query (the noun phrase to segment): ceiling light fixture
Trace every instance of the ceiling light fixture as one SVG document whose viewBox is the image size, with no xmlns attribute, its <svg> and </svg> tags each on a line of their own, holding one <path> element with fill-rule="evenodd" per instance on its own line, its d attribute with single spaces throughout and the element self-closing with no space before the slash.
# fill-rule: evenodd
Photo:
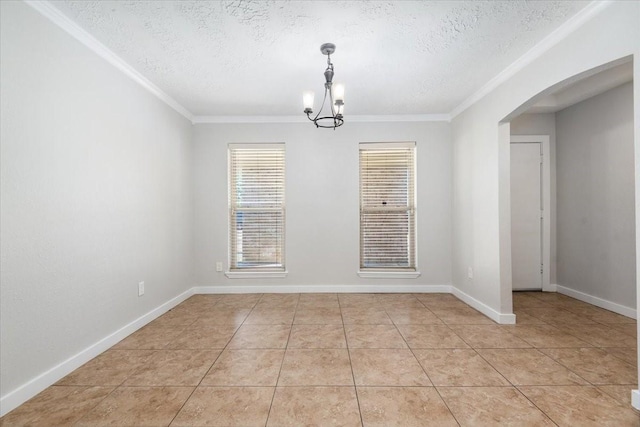
<svg viewBox="0 0 640 427">
<path fill-rule="evenodd" d="M 336 46 L 332 43 L 323 43 L 320 48 L 322 54 L 327 55 L 327 67 L 324 73 L 325 79 L 325 91 L 322 104 L 317 114 L 313 117 L 314 95 L 314 91 L 307 91 L 303 93 L 304 112 L 311 121 L 319 128 L 336 128 L 340 126 L 344 123 L 343 117 L 344 111 L 344 85 L 340 84 L 333 85 L 334 68 L 330 56 L 335 50 Z M 331 115 L 324 116 L 320 117 L 328 96 L 329 96 Z"/>
</svg>

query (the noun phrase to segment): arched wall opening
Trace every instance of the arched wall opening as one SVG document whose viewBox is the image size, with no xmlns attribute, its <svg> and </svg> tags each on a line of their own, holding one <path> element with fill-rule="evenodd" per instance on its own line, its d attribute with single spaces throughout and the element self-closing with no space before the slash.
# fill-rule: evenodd
<svg viewBox="0 0 640 427">
<path fill-rule="evenodd" d="M 634 119 L 633 55 L 628 55 L 589 69 L 565 79 L 536 94 L 504 117 L 498 124 L 500 152 L 507 155 L 500 160 L 501 205 L 510 205 L 511 211 L 501 210 L 500 229 L 501 294 L 503 307 L 512 307 L 511 290 L 519 287 L 522 279 L 519 252 L 522 240 L 516 233 L 520 219 L 511 215 L 514 207 L 511 198 L 519 188 L 512 188 L 514 176 L 520 171 L 511 171 L 511 159 L 514 139 L 527 140 L 523 135 L 528 134 L 531 139 L 552 135 L 552 150 L 547 154 L 553 157 L 552 186 L 547 208 L 541 211 L 540 231 L 543 243 L 545 226 L 553 231 L 552 244 L 541 244 L 542 260 L 546 263 L 552 260 L 553 272 L 549 281 L 551 265 L 541 270 L 541 285 L 539 290 L 560 292 L 618 313 L 635 318 L 637 291 L 635 246 L 640 245 L 640 239 L 635 238 L 634 216 L 638 218 L 638 210 L 634 205 L 637 201 L 634 175 L 638 176 L 638 164 L 633 165 L 634 149 L 634 129 L 638 127 L 636 110 Z M 593 124 L 576 121 L 594 114 L 588 103 L 599 99 L 601 111 L 596 111 L 597 117 L 616 114 L 605 110 L 611 108 L 624 109 L 623 118 L 605 125 L 616 129 L 596 128 L 594 139 L 623 137 L 624 141 L 611 141 L 616 151 L 613 155 L 605 149 L 589 150 L 589 136 L 582 132 L 585 150 L 581 155 L 580 140 L 565 142 L 574 146 L 562 149 L 563 160 L 558 166 L 556 150 L 556 116 L 563 119 L 558 125 L 563 137 L 574 140 L 581 134 L 580 127 L 588 129 Z M 553 131 L 541 132 L 534 126 L 522 126 L 523 119 L 538 116 L 541 112 L 552 113 Z M 573 174 L 589 179 L 590 175 L 589 167 L 598 169 L 592 175 L 599 176 L 594 191 L 586 184 L 579 187 L 575 182 L 580 178 L 572 178 L 568 160 L 570 156 L 581 157 L 573 161 Z M 607 277 L 616 279 L 601 281 L 602 290 L 595 285 L 571 287 L 570 281 L 589 282 L 589 269 L 593 275 L 609 270 L 614 273 L 601 275 L 600 279 Z M 562 191 L 557 202 L 556 173 L 560 173 Z M 586 243 L 590 237 L 594 244 L 584 246 L 594 250 L 581 251 L 576 242 Z M 558 227 L 563 238 L 559 242 L 561 258 L 558 262 Z M 617 101 L 624 95 L 624 106 L 613 105 L 611 101 Z M 605 94 L 617 92 L 617 98 L 602 98 Z M 600 211 L 589 211 L 604 199 Z M 559 202 L 561 209 L 560 226 L 556 217 Z M 578 103 L 587 112 L 577 116 Z M 571 131 L 578 136 L 568 138 L 568 126 L 573 126 Z M 582 162 L 585 170 L 575 169 Z M 608 211 L 623 211 L 614 213 L 607 218 Z M 517 123 L 516 130 L 512 129 L 512 122 Z M 612 293 L 612 287 L 621 288 Z M 615 277 L 622 270 L 625 274 Z M 600 156 L 594 160 L 588 156 Z M 589 197 L 595 200 L 579 200 Z M 611 237 L 610 242 L 602 237 Z M 547 222 L 554 222 L 551 228 Z M 610 193 L 603 196 L 604 190 Z M 557 166 L 565 169 L 556 170 Z"/>
</svg>

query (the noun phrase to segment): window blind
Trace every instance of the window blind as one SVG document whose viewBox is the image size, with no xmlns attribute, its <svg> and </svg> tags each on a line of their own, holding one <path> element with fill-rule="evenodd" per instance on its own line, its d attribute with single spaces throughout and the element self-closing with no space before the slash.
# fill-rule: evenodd
<svg viewBox="0 0 640 427">
<path fill-rule="evenodd" d="M 416 242 L 415 169 L 415 143 L 361 143 L 360 148 L 360 269 L 401 269 L 416 270 Z"/>
<path fill-rule="evenodd" d="M 285 155 L 284 144 L 229 144 L 229 270 L 284 270 L 285 187 Z"/>
</svg>

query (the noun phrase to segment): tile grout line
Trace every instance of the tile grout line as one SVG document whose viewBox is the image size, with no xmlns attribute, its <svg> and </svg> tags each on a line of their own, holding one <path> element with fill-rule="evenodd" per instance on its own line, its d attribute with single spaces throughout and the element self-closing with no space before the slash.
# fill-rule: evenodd
<svg viewBox="0 0 640 427">
<path fill-rule="evenodd" d="M 550 414 L 548 414 L 541 408 L 531 399 L 521 391 L 519 387 L 514 385 L 514 389 L 528 401 L 543 414 L 555 425 L 558 426 L 560 425 L 552 418 Z"/>
<path fill-rule="evenodd" d="M 488 360 L 475 348 L 472 347 L 475 352 L 510 384 L 512 388 L 516 389 L 518 393 L 519 393 L 526 399 L 552 422 L 557 426 L 558 425 L 550 415 L 548 414 L 537 405 L 527 396 L 521 391 L 519 387 L 523 385 L 518 385 L 514 384 Z M 540 349 L 536 347 L 524 338 L 511 334 L 531 345 L 532 347 L 525 350 L 535 350 L 557 363 L 557 361 L 539 350 Z M 559 364 L 580 378 L 586 381 L 586 380 L 565 366 L 561 364 Z M 525 349 L 513 348 L 502 348 L 505 349 L 510 349 L 523 350 Z M 534 385 L 534 387 L 539 387 L 542 385 Z M 495 349 L 500 351 L 500 348 Z M 556 386 L 562 386 L 561 384 Z M 555 328 L 552 324 L 551 326 Z M 461 339 L 465 339 L 461 337 Z M 524 385 L 526 387 L 528 385 Z"/>
<path fill-rule="evenodd" d="M 101 399 L 93 406 L 82 414 L 73 424 L 76 425 L 87 415 L 92 411 L 98 407 L 101 403 L 113 394 L 117 390 L 123 387 L 123 385 L 127 380 L 130 376 L 131 377 L 134 373 L 133 369 L 130 374 L 126 376 L 121 383 L 117 385 L 106 395 Z M 115 344 L 111 347 L 104 351 L 99 355 L 90 360 L 91 361 L 110 350 L 118 351 L 137 350 L 143 351 L 146 350 L 150 350 L 154 352 L 145 360 L 145 362 L 152 358 L 156 354 L 170 344 L 166 343 L 165 347 L 159 349 L 113 349 L 116 345 L 135 333 L 135 331 Z M 84 386 L 87 387 L 97 387 L 94 385 L 92 386 Z M 188 327 L 188 326 L 184 328 L 185 331 Z M 89 363 L 90 361 L 86 362 Z"/>
<path fill-rule="evenodd" d="M 407 346 L 407 347 L 420 367 L 443 403 L 456 423 L 460 426 L 462 425 L 458 420 L 453 412 L 445 400 L 442 396 L 437 388 L 429 376 L 424 367 L 420 362 L 417 356 L 415 355 L 414 350 L 409 344 L 404 336 L 399 329 L 397 324 L 394 321 L 393 324 L 397 331 L 400 335 Z M 435 316 L 442 321 L 438 316 L 434 314 Z M 385 312 L 386 314 L 386 307 Z"/>
<path fill-rule="evenodd" d="M 538 347 L 534 345 L 529 341 L 522 337 L 518 337 L 532 346 L 532 348 L 560 365 L 578 377 L 586 381 L 588 385 L 597 388 L 597 386 L 576 373 L 576 372 L 558 360 L 541 351 L 542 347 Z M 569 347 L 570 349 L 579 348 L 600 348 L 567 331 L 557 326 L 557 324 L 550 324 L 538 317 L 528 313 L 525 308 L 524 313 L 541 321 L 546 325 L 558 330 L 559 332 L 567 334 L 584 342 L 591 347 Z M 521 386 L 527 387 L 527 385 L 517 385 L 513 384 L 513 387 L 528 401 L 548 418 L 552 422 L 556 425 L 558 425 L 553 418 L 526 395 L 520 389 Z M 576 316 L 582 316 L 578 313 L 575 313 L 568 309 L 559 308 Z M 529 387 L 550 387 L 543 385 L 533 385 Z M 575 384 L 571 386 L 583 387 L 586 385 Z M 551 385 L 549 386 L 564 387 L 568 385 Z M 535 307 L 538 308 L 547 308 L 548 306 Z M 488 360 L 486 361 L 493 367 Z M 574 323 L 565 323 L 569 325 Z M 599 324 L 597 320 L 595 324 Z M 568 347 L 560 347 L 564 349 Z M 480 356 L 484 358 L 479 352 Z"/>
<path fill-rule="evenodd" d="M 355 375 L 353 369 L 353 365 L 351 357 L 351 348 L 348 340 L 346 334 L 346 328 L 344 323 L 344 319 L 342 311 L 342 305 L 338 296 L 338 305 L 343 323 L 343 332 L 345 339 L 347 353 L 349 358 L 349 362 L 352 376 L 354 393 L 355 393 L 358 410 L 358 414 L 360 419 L 360 425 L 364 427 L 364 422 L 363 417 L 362 410 L 359 398 L 358 389 L 355 378 Z"/>
<path fill-rule="evenodd" d="M 559 426 L 551 417 L 551 416 L 541 409 L 518 388 L 518 385 L 514 384 L 481 354 L 477 349 L 472 347 L 475 352 L 490 366 L 510 384 L 509 387 L 514 389 L 524 397 L 528 401 L 550 420 L 554 425 Z M 502 348 L 504 349 L 515 349 L 514 348 Z M 519 348 L 515 348 L 516 350 L 522 350 Z M 534 349 L 536 347 L 531 347 Z M 463 340 L 465 339 L 461 337 Z M 498 350 L 501 348 L 497 348 Z"/>
<path fill-rule="evenodd" d="M 511 386 L 504 386 L 514 389 L 523 396 L 542 413 L 546 417 L 557 426 L 557 425 L 549 415 L 541 409 L 525 395 L 521 392 L 519 388 L 514 384 L 501 372 L 492 364 L 474 347 L 469 343 L 460 335 L 456 334 L 467 345 L 493 369 Z M 533 346 L 531 347 L 537 350 L 532 344 L 517 336 L 515 338 L 520 338 L 526 343 Z M 449 324 L 446 324 L 453 333 L 455 333 L 455 329 L 454 331 Z M 497 350 L 504 349 L 512 349 L 514 348 L 497 348 Z M 436 386 L 436 389 L 440 395 L 440 392 Z"/>
<path fill-rule="evenodd" d="M 272 409 L 280 378 L 284 364 L 284 361 L 287 355 L 288 346 L 290 338 L 292 333 L 293 327 L 295 320 L 300 299 L 300 294 L 298 294 L 293 318 L 292 318 L 288 336 L 285 344 L 283 356 L 278 373 L 275 386 L 273 388 L 273 393 L 265 421 L 265 427 L 268 425 L 268 424 Z"/>
<path fill-rule="evenodd" d="M 479 352 L 477 348 L 474 347 L 468 342 L 462 336 L 458 335 L 462 341 L 470 347 L 475 353 L 476 354 L 507 382 L 511 387 L 515 387 L 515 385 L 501 372 L 492 364 Z M 508 347 L 504 347 L 500 348 L 494 348 L 498 350 L 503 349 L 511 349 Z M 455 333 L 455 330 L 452 331 Z"/>
<path fill-rule="evenodd" d="M 227 347 L 246 319 L 253 309 L 253 306 L 250 312 L 244 319 L 242 323 L 235 329 L 234 333 L 227 342 L 224 348 L 220 352 L 211 365 L 207 370 L 198 383 L 183 403 L 169 423 L 168 426 L 171 426 L 180 413 L 184 408 L 187 403 L 201 384 L 204 379 L 209 373 L 215 364 L 227 348 Z M 212 307 L 212 308 L 218 305 L 219 299 Z M 202 318 L 199 315 L 198 318 Z"/>
<path fill-rule="evenodd" d="M 73 424 L 74 426 L 78 424 L 81 420 L 98 406 L 106 399 L 114 393 L 121 385 L 118 385 L 113 388 L 110 392 L 101 399 L 94 405 L 84 412 Z M 92 387 L 96 387 L 97 386 L 88 386 L 88 388 Z M 97 387 L 102 387 L 103 386 L 99 386 Z"/>
</svg>

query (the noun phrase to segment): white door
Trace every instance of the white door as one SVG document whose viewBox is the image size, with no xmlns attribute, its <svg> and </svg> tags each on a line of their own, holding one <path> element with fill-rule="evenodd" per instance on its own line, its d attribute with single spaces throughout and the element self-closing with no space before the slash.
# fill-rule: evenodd
<svg viewBox="0 0 640 427">
<path fill-rule="evenodd" d="M 512 256 L 512 284 L 513 290 L 541 290 L 543 277 L 542 258 L 542 154 L 540 143 L 511 143 L 511 226 Z"/>
</svg>

